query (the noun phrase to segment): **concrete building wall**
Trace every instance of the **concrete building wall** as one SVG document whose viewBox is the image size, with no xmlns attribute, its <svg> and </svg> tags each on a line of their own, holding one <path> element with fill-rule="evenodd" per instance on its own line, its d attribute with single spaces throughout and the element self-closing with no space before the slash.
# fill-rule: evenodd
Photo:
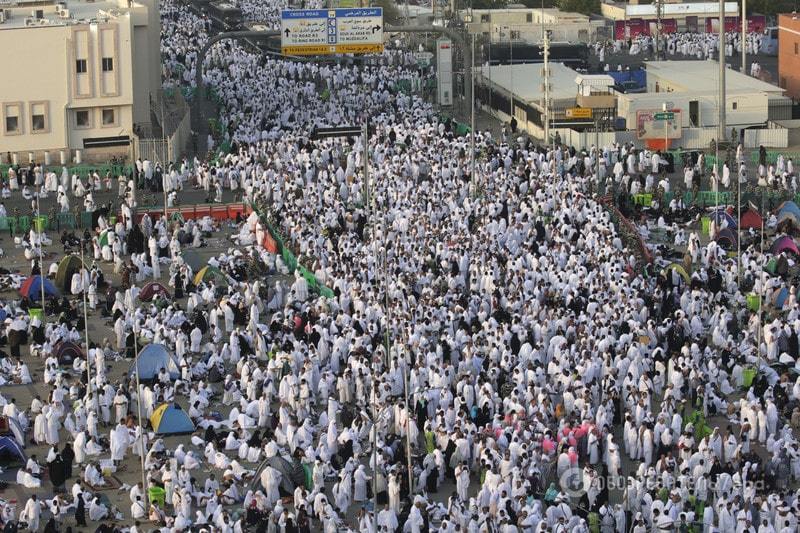
<svg viewBox="0 0 800 533">
<path fill-rule="evenodd" d="M 26 67 L 13 69 L 13 74 L 0 78 L 0 153 L 84 150 L 84 139 L 132 137 L 134 123 L 140 119 L 149 121 L 149 96 L 160 88 L 160 68 L 158 0 L 142 0 L 156 7 L 124 3 L 124 10 L 115 3 L 98 5 L 96 21 L 89 23 L 72 19 L 59 22 L 57 18 L 41 25 L 31 25 L 15 19 L 13 24 L 0 24 L 0 63 Z M 92 4 L 80 2 L 82 9 L 92 9 Z M 128 146 L 121 146 L 116 150 L 127 154 Z"/>
<path fill-rule="evenodd" d="M 789 14 L 781 14 L 778 19 L 778 84 L 786 90 L 786 95 L 795 100 L 800 99 L 800 18 Z"/>
</svg>

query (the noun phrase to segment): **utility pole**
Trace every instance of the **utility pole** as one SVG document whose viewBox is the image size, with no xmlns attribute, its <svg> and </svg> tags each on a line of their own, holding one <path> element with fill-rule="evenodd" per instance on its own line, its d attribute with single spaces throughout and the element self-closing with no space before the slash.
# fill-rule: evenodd
<svg viewBox="0 0 800 533">
<path fill-rule="evenodd" d="M 655 43 L 655 47 L 654 52 L 656 61 L 660 60 L 659 46 L 661 42 L 661 35 L 663 27 L 662 23 L 663 5 L 662 0 L 656 0 L 655 2 L 657 22 L 656 29 Z"/>
<path fill-rule="evenodd" d="M 471 182 L 471 187 L 474 195 L 477 195 L 476 184 L 475 165 L 475 107 L 474 84 L 474 74 L 470 80 L 472 87 L 471 107 L 470 130 L 470 144 Z M 475 52 L 475 44 L 476 36 L 473 32 L 471 44 L 472 48 L 472 57 L 474 62 Z"/>
<path fill-rule="evenodd" d="M 550 134 L 549 130 L 550 122 L 550 101 L 549 56 L 550 32 L 548 31 L 544 33 L 543 45 L 544 63 L 544 93 L 545 97 L 544 128 L 544 143 L 549 145 Z"/>
<path fill-rule="evenodd" d="M 514 82 L 513 75 L 514 71 L 513 48 L 513 31 L 510 26 L 508 26 L 509 32 L 510 56 L 510 82 L 511 86 L 510 97 L 510 120 L 514 118 Z"/>
<path fill-rule="evenodd" d="M 742 0 L 741 17 L 741 48 L 742 46 L 741 55 L 742 64 L 741 69 L 742 73 L 746 74 L 746 52 L 747 30 L 747 25 L 746 10 L 747 0 Z"/>
<path fill-rule="evenodd" d="M 719 117 L 717 147 L 726 137 L 726 84 L 725 79 L 726 69 L 725 48 L 726 50 L 725 33 L 725 0 L 719 0 L 719 95 L 719 100 L 718 109 Z M 719 171 L 719 158 L 717 154 L 718 173 Z M 716 178 L 719 179 L 719 174 Z"/>
</svg>

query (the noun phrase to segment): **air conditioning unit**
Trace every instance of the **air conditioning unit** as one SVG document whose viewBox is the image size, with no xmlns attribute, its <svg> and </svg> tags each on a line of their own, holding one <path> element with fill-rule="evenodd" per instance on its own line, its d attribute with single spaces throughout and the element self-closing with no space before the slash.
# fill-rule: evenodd
<svg viewBox="0 0 800 533">
<path fill-rule="evenodd" d="M 66 2 L 60 2 L 56 4 L 56 11 L 60 12 L 61 11 L 67 8 L 67 6 Z"/>
<path fill-rule="evenodd" d="M 59 17 L 63 19 L 66 19 L 70 18 L 70 13 L 69 9 L 64 8 L 59 11 Z"/>
<path fill-rule="evenodd" d="M 25 19 L 25 25 L 27 26 L 31 26 L 36 24 L 36 20 L 35 18 L 27 17 Z"/>
</svg>

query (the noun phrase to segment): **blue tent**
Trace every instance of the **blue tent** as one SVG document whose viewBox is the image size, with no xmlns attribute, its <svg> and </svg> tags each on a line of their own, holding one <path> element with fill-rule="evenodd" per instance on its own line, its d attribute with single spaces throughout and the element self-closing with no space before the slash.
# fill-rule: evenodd
<svg viewBox="0 0 800 533">
<path fill-rule="evenodd" d="M 135 377 L 138 365 L 139 378 L 145 380 L 150 380 L 156 378 L 163 367 L 168 371 L 170 378 L 174 380 L 180 378 L 180 370 L 177 362 L 169 353 L 166 347 L 161 344 L 150 344 L 140 351 L 139 356 L 131 366 L 129 373 L 129 377 Z"/>
<path fill-rule="evenodd" d="M 787 201 L 782 203 L 778 210 L 778 218 L 780 218 L 781 214 L 788 213 L 794 214 L 795 218 L 800 219 L 800 207 L 792 201 Z"/>
<path fill-rule="evenodd" d="M 737 229 L 737 221 L 730 214 L 723 210 L 717 210 L 711 215 L 717 225 L 722 225 L 723 219 L 727 224 L 728 228 Z"/>
<path fill-rule="evenodd" d="M 784 287 L 783 286 L 775 297 L 775 308 L 781 309 L 788 303 L 792 303 L 789 300 L 790 292 L 788 288 Z"/>
<path fill-rule="evenodd" d="M 24 451 L 18 442 L 12 436 L 2 436 L 0 439 L 0 461 L 4 461 L 6 464 L 18 462 L 24 465 L 27 463 L 27 457 Z"/>
<path fill-rule="evenodd" d="M 172 403 L 164 403 L 155 409 L 150 418 L 151 424 L 155 433 L 159 435 L 167 435 L 189 433 L 193 432 L 195 428 L 194 424 L 188 415 L 178 404 Z"/>
<path fill-rule="evenodd" d="M 20 295 L 33 301 L 40 301 L 42 294 L 42 279 L 44 283 L 44 296 L 47 298 L 53 298 L 59 295 L 58 291 L 51 281 L 37 274 L 26 279 L 19 290 Z"/>
</svg>

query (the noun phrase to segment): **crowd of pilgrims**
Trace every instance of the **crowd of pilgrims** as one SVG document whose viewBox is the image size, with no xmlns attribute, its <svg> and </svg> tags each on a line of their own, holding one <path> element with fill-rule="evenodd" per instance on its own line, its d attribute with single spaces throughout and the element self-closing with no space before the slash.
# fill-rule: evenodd
<svg viewBox="0 0 800 533">
<path fill-rule="evenodd" d="M 191 223 L 171 227 L 159 220 L 133 225 L 128 215 L 112 227 L 123 283 L 104 292 L 91 316 L 107 316 L 114 334 L 90 346 L 88 361 L 78 358 L 66 372 L 53 351 L 60 339 L 81 343 L 77 312 L 43 325 L 7 302 L 7 340 L 29 334 L 30 355 L 45 359 L 41 392 L 29 405 L 16 405 L 12 390 L 3 390 L 3 413 L 50 450 L 40 463 L 34 455 L 17 474 L 17 483 L 40 494 L 28 497 L 18 516 L 5 505 L 2 522 L 55 532 L 63 514 L 106 531 L 332 532 L 627 532 L 676 531 L 785 533 L 797 531 L 800 514 L 800 447 L 795 432 L 800 425 L 800 379 L 798 375 L 800 308 L 793 297 L 785 313 L 761 316 L 748 310 L 736 283 L 736 266 L 715 246 L 692 235 L 687 249 L 688 281 L 675 270 L 647 276 L 631 235 L 614 225 L 611 212 L 591 194 L 613 170 L 611 150 L 604 151 L 600 175 L 592 175 L 597 149 L 541 148 L 527 139 L 476 133 L 477 174 L 470 177 L 469 145 L 420 98 L 395 91 L 398 80 L 416 77 L 402 51 L 386 52 L 374 66 L 317 65 L 265 58 L 236 44 L 214 46 L 204 76 L 221 98 L 223 130 L 233 149 L 218 161 L 181 168 L 184 186 L 199 186 L 209 178 L 238 189 L 260 210 L 239 223 L 233 247 L 209 261 L 229 274 L 193 284 L 196 269 L 182 252 L 201 244 Z M 208 24 L 175 0 L 165 0 L 163 51 L 176 84 L 195 69 L 196 47 L 207 39 Z M 178 362 L 178 380 L 163 371 L 137 391 L 135 380 L 111 381 L 106 366 L 135 352 L 134 338 L 165 345 Z M 137 412 L 147 418 L 160 403 L 178 401 L 199 428 L 174 447 L 137 424 Z M 334 296 L 320 296 L 302 276 L 270 286 L 262 274 L 289 271 L 281 259 L 267 252 L 266 217 L 279 229 L 300 260 Z M 137 464 L 143 454 L 145 483 L 129 487 L 130 507 L 112 506 L 98 491 L 111 482 L 106 471 Z M 363 138 L 308 140 L 313 126 L 356 123 L 369 116 L 369 192 L 363 172 Z M 142 282 L 162 277 L 159 263 L 167 264 L 173 298 L 139 299 Z M 744 249 L 742 277 L 759 291 L 767 255 Z M 69 291 L 79 295 L 102 276 L 78 273 Z M 21 359 L 15 373 L 26 382 L 35 381 Z M 634 165 L 621 171 L 630 182 L 645 172 Z M 744 386 L 754 366 L 760 368 L 750 388 Z M 209 237 L 220 228 L 209 225 L 198 230 Z"/>
<path fill-rule="evenodd" d="M 694 32 L 675 32 L 664 35 L 660 45 L 661 52 L 661 58 L 666 60 L 697 59 L 709 60 L 718 57 L 719 37 L 718 33 Z M 608 41 L 598 41 L 589 46 L 590 50 L 597 56 L 601 64 L 605 63 L 607 68 L 611 68 L 615 55 L 626 53 L 632 56 L 642 55 L 654 57 L 655 52 L 656 40 L 654 36 L 642 33 L 633 37 Z M 748 32 L 744 40 L 744 48 L 748 57 L 753 58 L 762 50 L 762 42 L 765 35 L 761 32 Z M 743 43 L 740 32 L 726 32 L 725 57 L 736 57 L 742 53 Z M 760 72 L 760 64 L 750 59 L 750 75 L 757 77 Z"/>
</svg>

